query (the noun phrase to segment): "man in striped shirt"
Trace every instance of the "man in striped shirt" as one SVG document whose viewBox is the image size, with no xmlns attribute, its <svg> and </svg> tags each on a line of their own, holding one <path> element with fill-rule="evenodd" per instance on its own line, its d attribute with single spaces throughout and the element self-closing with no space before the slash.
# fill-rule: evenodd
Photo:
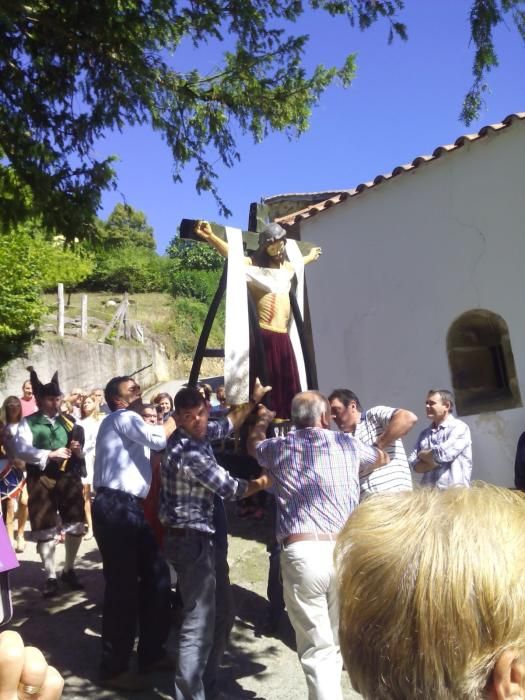
<svg viewBox="0 0 525 700">
<path fill-rule="evenodd" d="M 271 475 L 274 485 L 277 507 L 277 539 L 282 546 L 281 565 L 285 603 L 296 634 L 297 652 L 306 677 L 309 700 L 342 700 L 341 685 L 341 660 L 338 637 L 338 605 L 333 560 L 335 540 L 350 514 L 359 502 L 359 469 L 370 470 L 387 463 L 388 455 L 377 447 L 368 447 L 352 436 L 330 430 L 330 407 L 326 398 L 318 392 L 308 391 L 296 395 L 292 401 L 291 414 L 296 429 L 285 436 L 266 439 L 266 432 L 274 414 L 263 407 L 259 408 L 257 421 L 250 431 L 247 449 Z"/>
<path fill-rule="evenodd" d="M 364 411 L 356 394 L 348 389 L 336 389 L 330 394 L 329 399 L 333 420 L 343 432 L 352 434 L 367 445 L 374 445 L 386 451 L 390 457 L 390 463 L 381 469 L 371 472 L 365 469 L 360 470 L 360 496 L 361 500 L 371 493 L 407 490 L 412 490 L 412 477 L 405 450 L 401 438 L 409 432 L 417 421 L 417 415 L 405 409 L 382 406 L 376 406 Z"/>
</svg>

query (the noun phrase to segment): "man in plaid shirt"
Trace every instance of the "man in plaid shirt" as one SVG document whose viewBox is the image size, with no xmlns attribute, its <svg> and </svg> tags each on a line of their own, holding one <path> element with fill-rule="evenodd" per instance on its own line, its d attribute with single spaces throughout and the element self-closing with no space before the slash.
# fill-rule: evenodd
<svg viewBox="0 0 525 700">
<path fill-rule="evenodd" d="M 257 379 L 250 403 L 233 409 L 225 418 L 208 422 L 209 414 L 205 399 L 197 389 L 187 388 L 180 390 L 175 397 L 175 419 L 178 427 L 169 439 L 161 475 L 162 482 L 160 510 L 160 519 L 166 529 L 165 554 L 177 573 L 177 581 L 183 604 L 182 621 L 178 634 L 175 686 L 175 700 L 211 700 L 212 696 L 206 693 L 203 681 L 214 638 L 216 600 L 215 593 L 215 566 L 213 504 L 215 495 L 225 499 L 241 499 L 267 487 L 271 482 L 266 475 L 250 481 L 234 477 L 217 463 L 209 441 L 224 439 L 233 429 L 237 430 L 271 387 L 263 387 Z"/>
<path fill-rule="evenodd" d="M 280 556 L 284 598 L 289 617 L 296 634 L 297 652 L 306 678 L 309 700 L 342 700 L 341 681 L 342 665 L 338 637 L 338 605 L 333 557 L 335 542 L 348 517 L 359 503 L 359 469 L 370 471 L 389 462 L 389 456 L 378 447 L 370 447 L 350 435 L 330 430 L 330 405 L 323 395 L 315 390 L 296 394 L 291 405 L 292 420 L 296 428 L 285 436 L 265 439 L 268 426 L 274 415 L 263 407 L 259 408 L 257 421 L 250 431 L 247 449 L 269 473 L 273 481 L 277 507 L 277 539 L 282 547 Z"/>
</svg>

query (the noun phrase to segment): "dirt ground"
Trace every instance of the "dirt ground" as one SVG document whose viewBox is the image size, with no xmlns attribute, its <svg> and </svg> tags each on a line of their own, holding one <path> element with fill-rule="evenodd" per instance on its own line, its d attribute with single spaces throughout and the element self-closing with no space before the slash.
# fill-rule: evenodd
<svg viewBox="0 0 525 700">
<path fill-rule="evenodd" d="M 158 674 L 152 678 L 154 689 L 143 693 L 129 695 L 103 690 L 96 685 L 100 646 L 101 610 L 103 587 L 100 559 L 95 540 L 91 539 L 82 543 L 76 569 L 86 587 L 84 592 L 62 592 L 56 599 L 44 600 L 39 590 L 45 578 L 33 543 L 28 541 L 25 553 L 19 555 L 21 566 L 10 575 L 15 615 L 9 627 L 20 632 L 26 643 L 41 647 L 49 662 L 58 668 L 66 680 L 64 695 L 65 700 L 79 700 L 87 697 L 104 699 L 134 696 L 138 700 L 173 697 L 171 674 Z M 288 619 L 284 617 L 276 636 L 265 636 L 262 632 L 267 606 L 266 597 L 267 560 L 266 545 L 271 525 L 268 516 L 262 521 L 239 519 L 232 510 L 229 517 L 231 533 L 229 555 L 232 582 L 236 604 L 236 619 L 221 673 L 224 696 L 233 700 L 305 700 L 307 696 L 303 674 L 294 650 L 294 635 Z M 348 678 L 343 676 L 344 700 L 357 700 L 361 697 L 350 689 Z M 57 545 L 59 572 L 63 559 L 63 545 Z"/>
</svg>

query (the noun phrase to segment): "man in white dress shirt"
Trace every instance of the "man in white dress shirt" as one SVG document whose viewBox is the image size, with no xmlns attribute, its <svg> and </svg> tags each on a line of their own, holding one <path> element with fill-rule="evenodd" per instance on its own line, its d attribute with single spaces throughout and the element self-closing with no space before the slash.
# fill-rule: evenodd
<svg viewBox="0 0 525 700">
<path fill-rule="evenodd" d="M 140 415 L 130 408 L 140 404 L 140 388 L 131 377 L 114 377 L 105 388 L 105 398 L 111 413 L 101 424 L 96 443 L 94 475 L 94 487 L 97 493 L 93 506 L 93 531 L 102 556 L 105 585 L 102 633 L 101 681 L 104 686 L 123 691 L 139 691 L 149 686 L 146 679 L 129 671 L 128 667 L 138 625 L 139 637 L 137 650 L 139 670 L 145 672 L 170 666 L 164 647 L 169 631 L 170 616 L 169 611 L 170 578 L 168 567 L 160 551 L 152 529 L 144 517 L 143 502 L 148 493 L 151 482 L 150 450 L 161 450 L 165 448 L 167 438 L 176 427 L 172 418 L 162 425 L 147 425 Z"/>
</svg>

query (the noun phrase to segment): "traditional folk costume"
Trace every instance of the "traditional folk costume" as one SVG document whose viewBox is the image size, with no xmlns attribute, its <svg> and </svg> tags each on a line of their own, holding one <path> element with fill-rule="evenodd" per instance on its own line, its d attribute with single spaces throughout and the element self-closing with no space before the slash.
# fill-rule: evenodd
<svg viewBox="0 0 525 700">
<path fill-rule="evenodd" d="M 40 410 L 21 421 L 16 440 L 17 456 L 27 463 L 27 476 L 29 517 L 34 537 L 37 541 L 37 548 L 48 576 L 44 592 L 45 597 L 53 596 L 58 590 L 54 558 L 58 530 L 57 513 L 60 517 L 65 537 L 66 555 L 62 580 L 71 588 L 75 590 L 83 588 L 76 576 L 73 565 L 84 531 L 84 503 L 81 478 L 85 471 L 84 458 L 73 456 L 61 462 L 49 459 L 50 452 L 69 446 L 74 439 L 84 446 L 84 432 L 81 426 L 76 425 L 73 417 L 58 413 L 53 417 L 49 417 Z M 57 397 L 61 395 L 56 371 L 50 383 L 42 385 L 35 372 L 31 370 L 31 381 L 38 401 L 44 397 Z"/>
</svg>

